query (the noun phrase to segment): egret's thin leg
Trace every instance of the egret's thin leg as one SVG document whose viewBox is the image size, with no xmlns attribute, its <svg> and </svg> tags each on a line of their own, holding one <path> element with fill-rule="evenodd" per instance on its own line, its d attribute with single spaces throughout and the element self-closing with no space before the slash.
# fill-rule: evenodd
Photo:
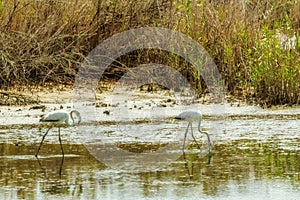
<svg viewBox="0 0 300 200">
<path fill-rule="evenodd" d="M 186 138 L 190 124 L 190 122 L 189 122 L 186 130 L 184 136 L 183 146 L 182 149 L 184 155 L 184 151 Z"/>
<path fill-rule="evenodd" d="M 212 156 L 211 152 L 209 152 L 208 155 L 208 165 L 210 165 Z"/>
<path fill-rule="evenodd" d="M 61 140 L 60 133 L 60 127 L 58 128 L 59 132 L 59 140 L 62 153 L 62 154 L 64 158 L 64 153 Z"/>
<path fill-rule="evenodd" d="M 37 152 L 35 156 L 36 157 L 37 157 L 43 142 L 46 136 L 51 128 L 52 127 L 50 127 L 43 136 L 41 141 Z"/>
<path fill-rule="evenodd" d="M 40 161 L 38 157 L 36 155 L 37 162 L 38 160 L 38 165 L 39 165 L 45 177 L 47 177 L 46 170 L 44 169 L 43 168 Z"/>
<path fill-rule="evenodd" d="M 189 175 L 190 180 L 192 180 L 192 176 L 193 176 L 191 172 L 190 171 L 188 164 L 188 160 L 186 159 L 185 155 L 183 156 L 185 163 L 184 162 L 185 166 L 185 167 L 187 171 L 188 177 Z"/>
<path fill-rule="evenodd" d="M 208 151 L 210 154 L 212 146 L 210 138 L 208 133 L 203 131 L 200 132 L 206 134 L 208 142 Z"/>
<path fill-rule="evenodd" d="M 191 134 L 193 138 L 193 139 L 197 145 L 200 150 L 200 147 L 194 136 L 192 126 L 192 122 L 191 125 Z"/>
<path fill-rule="evenodd" d="M 60 168 L 59 171 L 59 175 L 61 179 L 62 176 L 62 172 L 64 160 L 64 156 L 63 155 L 61 162 Z"/>
</svg>

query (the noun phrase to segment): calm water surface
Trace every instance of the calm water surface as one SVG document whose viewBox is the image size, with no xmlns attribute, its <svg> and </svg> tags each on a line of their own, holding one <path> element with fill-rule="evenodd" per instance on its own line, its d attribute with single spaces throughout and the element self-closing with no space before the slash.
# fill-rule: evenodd
<svg viewBox="0 0 300 200">
<path fill-rule="evenodd" d="M 46 138 L 45 143 L 42 147 L 39 159 L 34 156 L 45 128 L 34 124 L 13 125 L 6 125 L 0 126 L 0 199 L 141 199 L 280 199 L 300 199 L 300 142 L 299 129 L 300 125 L 298 115 L 290 117 L 241 117 L 237 116 L 227 119 L 223 135 L 217 135 L 211 134 L 215 144 L 211 157 L 204 153 L 200 155 L 195 145 L 191 143 L 184 157 L 181 153 L 181 140 L 176 141 L 179 145 L 177 158 L 171 160 L 148 163 L 136 163 L 134 158 L 139 156 L 145 152 L 155 152 L 174 141 L 172 134 L 175 125 L 172 121 L 163 125 L 159 123 L 140 123 L 140 127 L 163 134 L 165 136 L 159 138 L 151 137 L 144 141 L 135 140 L 134 137 L 125 139 L 123 131 L 131 128 L 130 124 L 118 125 L 111 123 L 104 126 L 91 123 L 82 125 L 87 133 L 92 133 L 96 130 L 102 134 L 102 139 L 107 145 L 100 148 L 109 148 L 112 144 L 127 152 L 134 152 L 133 156 L 122 163 L 122 159 L 118 161 L 119 165 L 109 165 L 105 159 L 96 159 L 90 151 L 89 146 L 84 144 L 80 134 L 75 134 L 76 128 L 62 128 L 63 132 L 62 136 L 65 155 L 63 160 L 55 128 Z M 214 120 L 206 119 L 204 127 L 218 122 Z M 205 149 L 205 137 L 197 137 Z M 181 124 L 179 130 L 183 134 L 186 124 Z M 102 155 L 116 160 L 113 154 L 109 155 Z M 99 141 L 95 135 L 94 142 Z"/>
</svg>

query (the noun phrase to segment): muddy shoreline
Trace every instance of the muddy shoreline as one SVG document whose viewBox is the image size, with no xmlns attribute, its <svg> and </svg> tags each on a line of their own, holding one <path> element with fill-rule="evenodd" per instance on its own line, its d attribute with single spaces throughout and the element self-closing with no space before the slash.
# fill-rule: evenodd
<svg viewBox="0 0 300 200">
<path fill-rule="evenodd" d="M 142 114 L 148 112 L 166 118 L 172 118 L 178 113 L 183 110 L 200 109 L 206 119 L 214 119 L 219 113 L 213 109 L 222 109 L 219 114 L 228 119 L 272 118 L 279 119 L 286 118 L 300 119 L 300 105 L 288 106 L 284 105 L 280 106 L 276 106 L 266 109 L 257 105 L 251 105 L 230 96 L 226 96 L 225 102 L 219 105 L 221 108 L 213 108 L 214 104 L 211 103 L 209 95 L 195 100 L 191 103 L 183 105 L 175 99 L 171 92 L 167 90 L 163 90 L 151 92 L 141 90 L 136 92 L 129 97 L 125 97 L 116 103 L 116 97 L 114 97 L 112 84 L 104 90 L 94 93 L 94 99 L 91 99 L 89 106 L 94 107 L 102 117 L 101 122 L 105 121 L 108 123 L 113 119 L 112 116 L 118 112 L 122 112 L 118 108 L 125 108 L 134 113 L 134 117 L 130 116 L 130 120 L 141 120 L 146 119 L 143 123 L 149 120 L 153 121 L 152 116 L 146 116 Z M 60 86 L 49 88 L 35 88 L 12 90 L 6 91 L 0 90 L 0 113 L 1 117 L 0 122 L 1 126 L 12 124 L 36 124 L 41 116 L 49 111 L 61 109 L 70 110 L 74 107 L 74 92 L 72 86 Z M 122 116 L 125 121 L 127 116 Z M 18 118 L 22 118 L 21 123 Z"/>
</svg>

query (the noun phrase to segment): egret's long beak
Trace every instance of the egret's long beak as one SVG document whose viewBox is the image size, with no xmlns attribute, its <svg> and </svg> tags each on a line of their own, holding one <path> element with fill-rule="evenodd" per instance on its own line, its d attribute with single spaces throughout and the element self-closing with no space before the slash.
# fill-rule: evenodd
<svg viewBox="0 0 300 200">
<path fill-rule="evenodd" d="M 181 117 L 177 116 L 173 119 L 182 120 L 183 120 Z"/>
</svg>

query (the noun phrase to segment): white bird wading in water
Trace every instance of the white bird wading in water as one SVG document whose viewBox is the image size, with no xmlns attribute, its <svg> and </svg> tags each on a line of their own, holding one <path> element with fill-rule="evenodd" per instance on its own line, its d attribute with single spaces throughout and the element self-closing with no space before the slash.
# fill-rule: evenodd
<svg viewBox="0 0 300 200">
<path fill-rule="evenodd" d="M 75 110 L 72 110 L 69 114 L 67 111 L 61 110 L 56 110 L 58 111 L 54 111 L 50 112 L 46 115 L 40 119 L 40 123 L 41 122 L 51 123 L 52 125 L 46 132 L 43 136 L 36 154 L 35 156 L 37 157 L 43 142 L 46 136 L 51 128 L 57 125 L 58 126 L 59 136 L 59 140 L 62 153 L 63 157 L 64 155 L 64 153 L 61 141 L 60 132 L 60 125 L 64 123 L 68 125 L 66 126 L 75 126 L 75 122 L 74 117 L 75 115 L 77 119 L 77 123 L 78 125 L 81 121 L 81 117 L 79 112 Z"/>
<path fill-rule="evenodd" d="M 198 112 L 192 111 L 186 111 L 179 114 L 179 115 L 174 118 L 176 119 L 183 120 L 188 122 L 188 124 L 187 128 L 185 132 L 183 144 L 182 150 L 184 154 L 184 152 L 185 142 L 188 131 L 189 125 L 191 128 L 191 132 L 192 136 L 198 147 L 200 150 L 200 147 L 195 138 L 193 134 L 192 125 L 192 124 L 194 121 L 198 121 L 198 130 L 201 134 L 202 133 L 206 134 L 208 142 L 208 152 L 210 153 L 212 147 L 210 138 L 207 132 L 201 131 L 200 127 L 202 118 L 202 114 Z"/>
</svg>

